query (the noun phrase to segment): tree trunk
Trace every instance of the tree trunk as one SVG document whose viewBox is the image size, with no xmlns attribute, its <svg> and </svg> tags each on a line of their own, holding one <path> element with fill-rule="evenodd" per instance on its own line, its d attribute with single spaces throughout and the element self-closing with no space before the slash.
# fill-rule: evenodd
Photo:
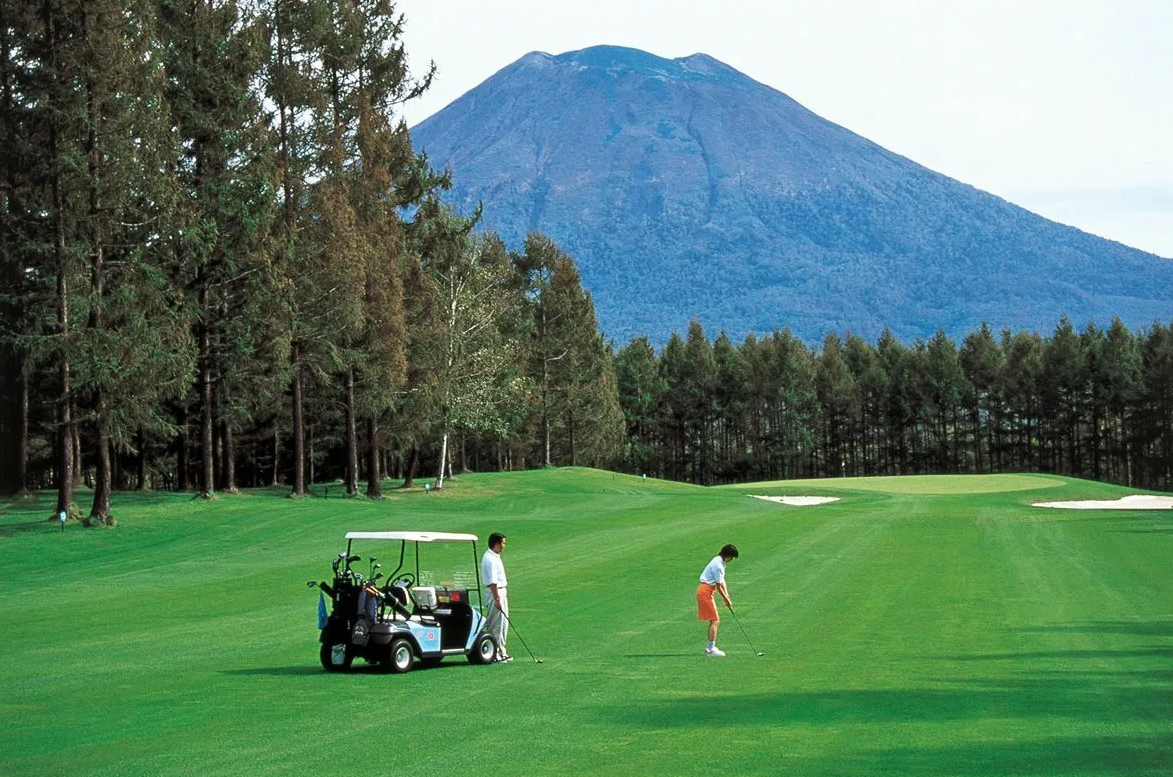
<svg viewBox="0 0 1173 777">
<path fill-rule="evenodd" d="M 275 488 L 280 485 L 279 476 L 280 433 L 279 423 L 274 417 L 273 426 L 273 434 L 272 465 L 270 485 Z"/>
<path fill-rule="evenodd" d="M 137 465 L 137 489 L 141 492 L 148 491 L 147 480 L 148 462 L 147 445 L 145 429 L 140 425 L 137 432 L 137 446 L 138 450 Z"/>
<path fill-rule="evenodd" d="M 73 415 L 70 362 L 67 355 L 61 354 L 58 369 L 59 388 L 58 439 L 58 475 L 56 515 L 73 512 L 73 492 L 75 472 Z M 69 319 L 68 288 L 65 263 L 66 242 L 62 212 L 64 206 L 60 186 L 59 176 L 54 176 L 53 192 L 56 226 L 55 250 L 58 269 L 57 282 L 57 333 L 63 341 L 69 337 Z M 54 158 L 56 150 L 56 128 L 55 123 L 50 132 Z"/>
<path fill-rule="evenodd" d="M 210 318 L 212 314 L 207 288 L 200 290 L 200 308 L 203 317 L 199 326 L 199 380 L 201 404 L 201 471 L 200 486 L 204 498 L 210 498 L 214 488 L 215 480 L 213 408 L 212 365 L 210 334 Z"/>
<path fill-rule="evenodd" d="M 89 475 L 88 471 L 83 472 L 83 460 L 81 446 L 81 436 L 79 424 L 71 421 L 70 428 L 70 442 L 72 449 L 71 459 L 73 468 L 72 475 L 74 489 L 83 484 L 83 474 L 85 484 L 89 485 Z M 76 405 L 72 403 L 70 414 L 71 419 L 76 419 L 78 415 Z"/>
<path fill-rule="evenodd" d="M 315 443 L 314 430 L 314 426 L 312 423 L 307 425 L 307 438 L 306 442 L 307 456 L 307 463 L 306 467 L 307 473 L 306 490 L 316 481 L 314 443 Z"/>
<path fill-rule="evenodd" d="M 367 438 L 368 442 L 367 453 L 367 470 L 368 480 L 366 496 L 372 499 L 382 498 L 381 482 L 382 474 L 380 463 L 380 452 L 378 444 L 378 427 L 377 422 L 373 417 L 367 420 Z"/>
<path fill-rule="evenodd" d="M 70 514 L 73 510 L 74 458 L 71 402 L 68 397 L 70 376 L 68 360 L 63 358 L 58 370 L 61 383 L 62 401 L 58 409 L 58 432 L 57 436 L 58 452 L 57 497 L 56 515 L 63 513 Z"/>
<path fill-rule="evenodd" d="M 303 417 L 303 395 L 301 369 L 301 351 L 300 344 L 296 339 L 292 346 L 292 359 L 293 375 L 291 380 L 293 439 L 294 473 L 293 494 L 297 496 L 304 496 L 306 492 L 305 465 L 305 429 Z"/>
<path fill-rule="evenodd" d="M 438 472 L 434 487 L 438 490 L 443 488 L 445 473 L 447 466 L 449 435 L 449 430 L 446 417 L 443 426 Z"/>
<path fill-rule="evenodd" d="M 97 526 L 112 525 L 113 521 L 110 514 L 110 502 L 112 486 L 112 473 L 111 444 L 103 418 L 107 411 L 107 400 L 100 390 L 95 398 L 95 411 L 97 415 L 96 432 L 97 438 L 95 448 L 96 457 L 93 501 L 90 513 L 84 524 L 88 527 Z"/>
<path fill-rule="evenodd" d="M 181 492 L 191 491 L 192 487 L 190 472 L 190 465 L 188 457 L 189 451 L 189 440 L 188 415 L 186 406 L 181 406 L 177 412 L 177 421 L 178 431 L 175 443 L 176 449 L 176 472 L 178 488 Z"/>
<path fill-rule="evenodd" d="M 22 370 L 18 380 L 19 399 L 18 404 L 18 435 L 15 485 L 17 495 L 23 495 L 27 493 L 28 481 L 29 422 L 30 408 L 30 396 L 29 379 L 26 373 Z"/>
<path fill-rule="evenodd" d="M 346 493 L 350 496 L 357 496 L 359 475 L 358 468 L 358 451 L 355 388 L 355 371 L 353 367 L 347 370 L 345 380 L 345 400 L 346 452 Z"/>
<path fill-rule="evenodd" d="M 403 488 L 412 488 L 414 485 L 414 476 L 419 457 L 419 451 L 418 446 L 413 445 L 410 451 L 409 458 L 405 470 Z"/>
<path fill-rule="evenodd" d="M 221 431 L 221 491 L 234 493 L 238 490 L 236 481 L 235 460 L 235 444 L 231 424 L 225 419 L 221 419 L 220 423 Z"/>
</svg>

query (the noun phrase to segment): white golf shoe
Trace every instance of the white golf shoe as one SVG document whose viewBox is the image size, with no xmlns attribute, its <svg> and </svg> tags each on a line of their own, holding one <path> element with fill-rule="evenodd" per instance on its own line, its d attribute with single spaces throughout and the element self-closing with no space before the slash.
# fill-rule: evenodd
<svg viewBox="0 0 1173 777">
<path fill-rule="evenodd" d="M 711 656 L 723 657 L 727 654 L 719 648 L 714 647 L 712 648 L 706 648 L 705 653 L 706 655 Z"/>
</svg>

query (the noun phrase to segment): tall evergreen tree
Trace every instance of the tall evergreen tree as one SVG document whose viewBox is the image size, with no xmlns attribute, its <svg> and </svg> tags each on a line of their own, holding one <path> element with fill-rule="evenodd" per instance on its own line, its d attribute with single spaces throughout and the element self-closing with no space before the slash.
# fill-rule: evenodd
<svg viewBox="0 0 1173 777">
<path fill-rule="evenodd" d="M 1098 479 L 1102 476 L 1118 482 L 1132 484 L 1132 449 L 1128 442 L 1135 437 L 1136 408 L 1142 383 L 1140 348 L 1136 337 L 1123 323 L 1119 317 L 1114 317 L 1098 349 L 1091 370 L 1093 402 L 1103 420 L 1106 466 L 1101 470 L 1098 459 L 1092 476 Z"/>
<path fill-rule="evenodd" d="M 273 354 L 288 346 L 280 341 L 285 333 L 271 324 L 277 312 L 268 245 L 274 213 L 276 174 L 270 133 L 255 86 L 266 56 L 262 19 L 250 14 L 255 10 L 231 0 L 162 0 L 158 6 L 167 73 L 167 97 L 183 151 L 174 162 L 175 176 L 185 195 L 174 221 L 181 237 L 174 246 L 175 277 L 186 289 L 196 313 L 193 327 L 198 349 L 198 377 L 195 389 L 200 429 L 200 488 L 208 496 L 216 487 L 216 451 L 220 451 L 221 490 L 235 488 L 233 430 L 275 400 L 283 374 Z"/>
<path fill-rule="evenodd" d="M 732 343 L 723 330 L 714 341 L 713 348 L 716 371 L 716 382 L 714 396 L 714 410 L 717 423 L 717 435 L 716 456 L 719 463 L 714 467 L 717 478 L 723 481 L 739 480 L 744 478 L 749 468 L 750 449 L 746 419 L 750 390 L 750 369 L 745 357 Z"/>
<path fill-rule="evenodd" d="M 669 389 L 681 392 L 684 413 L 683 418 L 687 457 L 686 461 L 693 483 L 712 484 L 713 468 L 713 438 L 717 373 L 714 352 L 700 322 L 694 319 L 690 322 L 675 387 Z"/>
<path fill-rule="evenodd" d="M 1080 472 L 1079 445 L 1079 431 L 1080 411 L 1087 382 L 1086 372 L 1087 362 L 1083 347 L 1069 320 L 1065 316 L 1057 326 L 1051 338 L 1044 346 L 1039 388 L 1040 412 L 1049 422 L 1045 427 L 1048 443 L 1046 451 L 1049 458 L 1048 469 L 1057 472 Z"/>
<path fill-rule="evenodd" d="M 530 377 L 539 392 L 538 424 L 541 430 L 541 459 L 545 466 L 552 466 L 557 460 L 574 465 L 583 457 L 594 463 L 611 460 L 618 454 L 620 411 L 615 399 L 616 390 L 610 349 L 600 338 L 593 302 L 582 286 L 580 277 L 572 259 L 542 233 L 532 233 L 526 238 L 524 254 L 517 258 L 519 272 L 526 278 L 526 295 L 530 302 L 529 328 L 530 336 Z M 564 440 L 559 456 L 555 456 L 555 437 Z"/>
<path fill-rule="evenodd" d="M 616 354 L 615 363 L 618 397 L 624 414 L 626 427 L 626 448 L 624 459 L 629 470 L 639 473 L 662 473 L 661 453 L 658 446 L 660 437 L 660 420 L 657 415 L 657 409 L 663 401 L 664 385 L 658 370 L 657 358 L 648 338 L 644 336 L 634 339 Z"/>
<path fill-rule="evenodd" d="M 845 475 L 849 465 L 846 442 L 847 431 L 852 428 L 858 409 L 857 391 L 854 379 L 843 357 L 841 340 L 837 335 L 831 334 L 824 339 L 821 353 L 818 359 L 815 386 L 821 409 L 820 437 L 823 442 L 822 473 L 833 477 Z"/>
<path fill-rule="evenodd" d="M 25 337 L 36 332 L 39 325 L 32 299 L 45 297 L 33 275 L 39 269 L 33 257 L 45 236 L 38 234 L 39 219 L 28 206 L 39 201 L 42 190 L 34 160 L 36 147 L 45 142 L 44 127 L 34 122 L 35 103 L 31 101 L 37 64 L 31 57 L 30 45 L 36 40 L 41 27 L 35 4 L 0 1 L 0 141 L 6 153 L 0 155 L 0 364 L 6 365 L 0 376 L 0 494 L 22 494 L 27 487 L 32 406 L 31 386 L 35 366 Z"/>
<path fill-rule="evenodd" d="M 926 413 L 930 435 L 934 470 L 942 472 L 957 472 L 961 465 L 959 419 L 963 396 L 967 393 L 968 389 L 955 342 L 939 328 L 925 347 Z"/>
<path fill-rule="evenodd" d="M 1035 470 L 1039 465 L 1039 456 L 1035 443 L 1039 434 L 1040 414 L 1039 390 L 1042 376 L 1044 341 L 1037 333 L 1022 331 L 1015 333 L 1004 329 L 1001 340 L 1003 357 L 997 383 L 997 393 L 1004 399 L 1009 436 L 1008 446 L 1010 450 L 1009 468 Z"/>
<path fill-rule="evenodd" d="M 1138 407 L 1140 425 L 1134 458 L 1144 460 L 1143 471 L 1145 482 L 1162 490 L 1173 490 L 1173 325 L 1166 326 L 1156 321 L 1145 337 L 1141 348 L 1142 390 Z"/>
<path fill-rule="evenodd" d="M 959 361 L 967 382 L 963 384 L 969 389 L 963 402 L 969 410 L 970 428 L 973 448 L 975 472 L 998 470 L 996 459 L 996 432 L 1001 424 L 998 401 L 994 389 L 1001 363 L 1002 353 L 988 326 L 984 321 L 977 331 L 966 335 L 959 356 Z"/>
</svg>

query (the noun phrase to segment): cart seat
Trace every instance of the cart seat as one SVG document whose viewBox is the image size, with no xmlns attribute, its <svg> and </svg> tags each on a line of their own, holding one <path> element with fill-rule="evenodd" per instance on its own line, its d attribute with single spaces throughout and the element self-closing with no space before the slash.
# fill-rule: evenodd
<svg viewBox="0 0 1173 777">
<path fill-rule="evenodd" d="M 392 600 L 392 609 L 397 612 L 406 616 L 410 613 L 411 601 L 407 586 L 400 584 L 395 584 L 389 587 L 389 593 Z"/>
</svg>

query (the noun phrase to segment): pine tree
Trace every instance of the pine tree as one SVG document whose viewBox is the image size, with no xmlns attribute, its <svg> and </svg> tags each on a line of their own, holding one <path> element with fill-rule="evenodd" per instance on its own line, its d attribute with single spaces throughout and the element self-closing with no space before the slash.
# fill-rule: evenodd
<svg viewBox="0 0 1173 777">
<path fill-rule="evenodd" d="M 940 472 L 951 472 L 958 471 L 960 464 L 959 414 L 962 398 L 968 390 L 955 343 L 939 328 L 925 347 L 926 414 L 929 425 L 933 452 L 934 470 Z"/>
<path fill-rule="evenodd" d="M 268 241 L 273 218 L 275 176 L 271 139 L 255 86 L 265 56 L 262 20 L 234 1 L 170 0 L 160 3 L 160 28 L 168 77 L 167 99 L 184 152 L 175 159 L 175 175 L 186 196 L 174 221 L 181 236 L 174 246 L 175 279 L 185 287 L 196 315 L 192 326 L 198 346 L 198 378 L 195 390 L 200 428 L 200 488 L 205 497 L 216 489 L 231 490 L 235 488 L 233 431 L 274 400 L 282 375 L 273 356 L 282 334 L 271 325 L 277 306 L 273 294 Z M 217 450 L 222 475 L 216 484 Z"/>
<path fill-rule="evenodd" d="M 855 381 L 842 355 L 842 342 L 837 335 L 831 334 L 824 339 L 822 350 L 818 359 L 815 383 L 819 403 L 822 410 L 821 437 L 823 441 L 823 473 L 834 477 L 846 474 L 849 463 L 846 442 L 846 430 L 851 429 L 858 405 Z"/>
<path fill-rule="evenodd" d="M 665 387 L 658 371 L 656 354 L 647 337 L 643 336 L 634 339 L 615 356 L 615 370 L 618 396 L 624 415 L 626 427 L 624 461 L 627 469 L 634 472 L 659 474 L 663 473 L 660 422 L 656 409 L 662 404 Z"/>
<path fill-rule="evenodd" d="M 749 467 L 748 458 L 751 452 L 748 440 L 748 430 L 745 422 L 750 390 L 749 366 L 741 352 L 732 343 L 725 332 L 721 331 L 714 342 L 713 348 L 716 367 L 716 382 L 714 395 L 715 415 L 718 424 L 717 435 L 716 456 L 719 463 L 715 468 L 716 478 L 721 481 L 736 481 L 745 477 Z"/>
<path fill-rule="evenodd" d="M 1091 367 L 1092 401 L 1098 409 L 1104 424 L 1105 470 L 1100 470 L 1097 463 L 1093 477 L 1105 476 L 1111 480 L 1130 484 L 1132 475 L 1130 439 L 1135 437 L 1135 410 L 1141 384 L 1141 356 L 1137 339 L 1118 317 L 1114 318 L 1097 350 L 1095 360 Z"/>
<path fill-rule="evenodd" d="M 35 366 L 26 337 L 37 331 L 36 307 L 31 302 L 38 294 L 38 285 L 31 277 L 38 265 L 33 256 L 44 237 L 38 236 L 38 220 L 28 203 L 37 201 L 40 191 L 34 157 L 37 146 L 45 141 L 43 129 L 33 121 L 34 107 L 29 101 L 35 65 L 29 58 L 29 45 L 40 28 L 35 5 L 5 1 L 0 3 L 0 141 L 6 153 L 0 155 L 0 363 L 6 366 L 0 375 L 0 494 L 22 494 L 28 486 L 29 431 L 32 408 L 31 386 Z"/>
<path fill-rule="evenodd" d="M 1079 473 L 1081 469 L 1079 454 L 1079 428 L 1080 410 L 1087 381 L 1087 360 L 1080 339 L 1067 318 L 1063 317 L 1044 348 L 1039 397 L 1042 416 L 1050 421 L 1045 428 L 1047 434 L 1050 471 Z"/>
<path fill-rule="evenodd" d="M 1002 358 L 1002 353 L 987 324 L 983 321 L 978 331 L 967 334 L 958 357 L 967 382 L 968 391 L 965 403 L 969 410 L 970 423 L 976 472 L 997 471 L 996 448 L 996 436 L 1001 426 L 999 404 L 994 389 Z"/>
</svg>

